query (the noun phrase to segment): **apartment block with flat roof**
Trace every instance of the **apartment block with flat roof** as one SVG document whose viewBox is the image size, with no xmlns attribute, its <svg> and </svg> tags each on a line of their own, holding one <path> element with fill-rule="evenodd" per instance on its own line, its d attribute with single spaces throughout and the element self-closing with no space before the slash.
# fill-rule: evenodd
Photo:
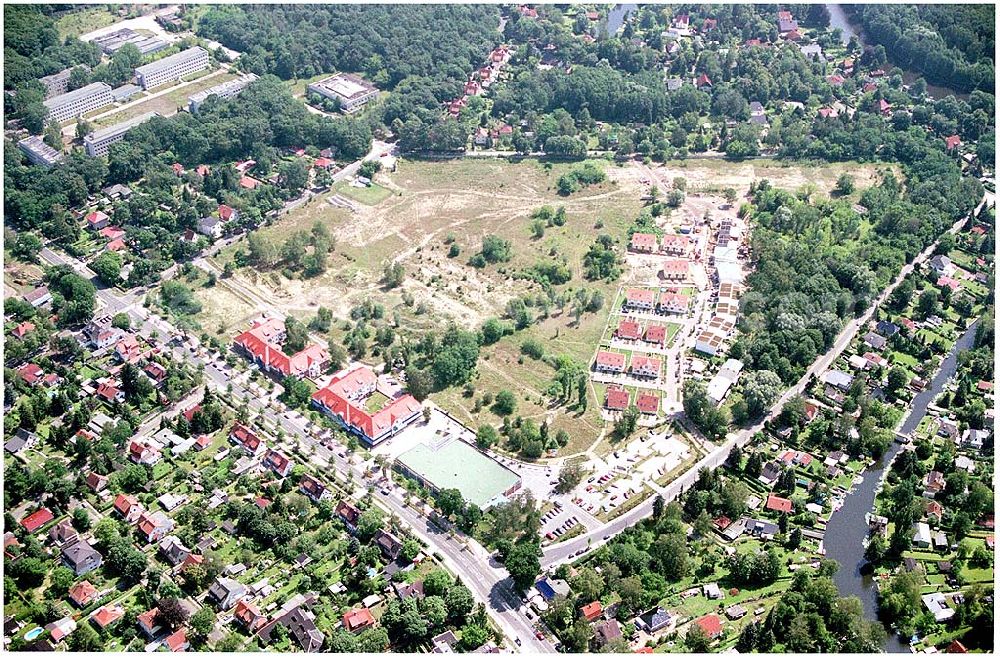
<svg viewBox="0 0 1000 658">
<path fill-rule="evenodd" d="M 339 73 L 308 85 L 307 90 L 318 94 L 326 98 L 338 100 L 342 111 L 349 114 L 357 111 L 369 102 L 378 97 L 378 89 L 358 76 L 345 73 Z"/>
<path fill-rule="evenodd" d="M 210 65 L 209 53 L 198 45 L 188 49 L 135 69 L 138 84 L 145 90 L 156 87 L 166 82 L 173 81 L 191 73 L 203 70 Z"/>
<path fill-rule="evenodd" d="M 39 82 L 46 88 L 46 98 L 51 98 L 67 92 L 69 80 L 71 76 L 74 67 L 70 67 L 54 74 L 39 78 Z M 88 72 L 91 69 L 85 65 L 78 66 Z"/>
<path fill-rule="evenodd" d="M 57 122 L 61 122 L 110 105 L 114 102 L 110 86 L 102 82 L 95 82 L 79 89 L 53 97 L 44 101 L 43 105 L 48 109 L 48 118 Z"/>
<path fill-rule="evenodd" d="M 38 136 L 32 136 L 18 141 L 18 147 L 28 158 L 32 163 L 46 167 L 50 167 L 57 163 L 62 161 L 64 157 L 63 153 L 53 148 L 44 142 L 42 138 Z"/>
<path fill-rule="evenodd" d="M 145 36 L 129 28 L 122 29 L 94 38 L 93 42 L 97 44 L 105 54 L 111 55 L 127 44 L 131 43 L 139 50 L 140 54 L 145 55 L 167 48 L 169 43 L 157 37 Z"/>
<path fill-rule="evenodd" d="M 84 145 L 88 156 L 93 157 L 106 156 L 111 145 L 122 140 L 127 132 L 131 129 L 147 121 L 155 116 L 160 116 L 155 112 L 147 112 L 130 120 L 105 128 L 96 131 L 84 137 Z"/>
<path fill-rule="evenodd" d="M 201 104 L 211 96 L 216 96 L 226 99 L 234 97 L 240 93 L 247 86 L 259 78 L 254 73 L 247 73 L 233 80 L 228 81 L 191 95 L 188 99 L 188 110 L 192 113 L 197 113 Z"/>
</svg>

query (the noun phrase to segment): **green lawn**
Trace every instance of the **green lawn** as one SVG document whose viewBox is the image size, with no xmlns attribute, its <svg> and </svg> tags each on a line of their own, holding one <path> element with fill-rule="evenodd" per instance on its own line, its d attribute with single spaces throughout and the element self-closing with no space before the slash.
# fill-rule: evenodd
<svg viewBox="0 0 1000 658">
<path fill-rule="evenodd" d="M 103 6 L 94 6 L 94 7 L 71 12 L 64 15 L 55 22 L 59 33 L 60 42 L 68 36 L 78 37 L 98 29 L 112 24 L 117 20 L 115 16 Z"/>
<path fill-rule="evenodd" d="M 393 194 L 391 190 L 377 184 L 373 183 L 368 187 L 354 187 L 348 181 L 344 181 L 334 186 L 334 191 L 339 194 L 364 204 L 373 206 L 378 204 Z"/>
</svg>

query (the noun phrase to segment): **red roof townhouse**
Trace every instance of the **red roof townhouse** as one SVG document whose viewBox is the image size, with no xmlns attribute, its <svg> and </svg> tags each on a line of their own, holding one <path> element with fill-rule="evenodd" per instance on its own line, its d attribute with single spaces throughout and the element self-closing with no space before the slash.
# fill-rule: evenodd
<svg viewBox="0 0 1000 658">
<path fill-rule="evenodd" d="M 141 506 L 138 502 L 137 498 L 133 496 L 119 493 L 114 502 L 114 509 L 125 519 L 130 522 L 136 519 L 141 512 Z"/>
<path fill-rule="evenodd" d="M 646 253 L 654 253 L 657 249 L 657 237 L 655 234 L 643 233 L 633 233 L 630 243 L 630 249 L 635 252 Z"/>
<path fill-rule="evenodd" d="M 655 295 L 653 289 L 634 288 L 626 289 L 625 298 L 625 307 L 630 310 L 640 310 L 645 311 L 652 310 L 654 306 Z"/>
<path fill-rule="evenodd" d="M 636 340 L 640 338 L 641 334 L 641 327 L 637 321 L 624 319 L 620 321 L 615 333 L 615 337 L 622 340 Z"/>
<path fill-rule="evenodd" d="M 158 541 L 164 537 L 174 528 L 174 522 L 162 512 L 157 511 L 152 513 L 146 513 L 140 516 L 138 524 L 139 533 L 150 543 Z"/>
<path fill-rule="evenodd" d="M 152 466 L 159 462 L 162 456 L 160 451 L 140 440 L 132 440 L 129 446 L 129 458 L 135 463 L 148 465 Z"/>
<path fill-rule="evenodd" d="M 608 388 L 605 403 L 606 408 L 612 411 L 620 411 L 624 410 L 628 407 L 630 400 L 630 395 L 628 391 L 624 389 L 614 388 Z"/>
<path fill-rule="evenodd" d="M 98 627 L 102 629 L 106 629 L 121 619 L 125 614 L 124 608 L 118 605 L 105 605 L 94 612 L 90 617 Z"/>
<path fill-rule="evenodd" d="M 356 435 L 363 444 L 370 447 L 394 435 L 422 416 L 422 406 L 412 395 L 404 394 L 388 401 L 379 409 L 373 412 L 366 409 L 365 402 L 377 388 L 378 383 L 376 374 L 368 367 L 359 365 L 341 376 L 336 377 L 312 396 L 313 405 L 341 424 L 346 430 Z"/>
<path fill-rule="evenodd" d="M 280 345 L 285 339 L 284 321 L 274 317 L 257 319 L 249 329 L 238 336 L 233 343 L 265 371 L 285 376 L 292 375 L 300 377 L 314 377 L 319 375 L 329 362 L 329 355 L 326 348 L 311 342 L 302 350 L 291 356 L 285 354 Z"/>
<path fill-rule="evenodd" d="M 266 623 L 267 619 L 254 604 L 241 599 L 237 604 L 233 614 L 235 619 L 251 634 L 255 632 Z"/>
<path fill-rule="evenodd" d="M 690 239 L 686 236 L 672 234 L 662 236 L 660 247 L 662 252 L 670 255 L 681 256 L 686 256 L 690 247 Z"/>
<path fill-rule="evenodd" d="M 647 342 L 660 345 L 664 345 L 666 340 L 666 327 L 662 325 L 649 325 L 646 329 L 644 337 L 644 341 Z"/>
<path fill-rule="evenodd" d="M 660 359 L 646 356 L 633 356 L 630 368 L 632 376 L 648 378 L 659 378 L 662 365 Z"/>
<path fill-rule="evenodd" d="M 662 279 L 669 281 L 682 281 L 687 280 L 689 268 L 689 262 L 685 260 L 666 260 L 663 263 L 660 275 Z"/>
<path fill-rule="evenodd" d="M 605 351 L 602 350 L 597 353 L 595 364 L 595 369 L 600 372 L 617 373 L 624 372 L 626 359 L 625 355 L 621 353 Z"/>
<path fill-rule="evenodd" d="M 657 310 L 663 313 L 673 313 L 682 314 L 687 312 L 688 304 L 688 298 L 680 293 L 665 291 L 659 295 L 657 303 Z"/>
<path fill-rule="evenodd" d="M 653 393 L 649 392 L 643 392 L 638 395 L 636 405 L 641 413 L 650 414 L 654 414 L 658 413 L 660 406 L 660 397 Z"/>
<path fill-rule="evenodd" d="M 34 385 L 41 381 L 44 371 L 37 365 L 33 363 L 29 363 L 21 366 L 16 369 L 18 376 L 29 385 Z"/>
</svg>

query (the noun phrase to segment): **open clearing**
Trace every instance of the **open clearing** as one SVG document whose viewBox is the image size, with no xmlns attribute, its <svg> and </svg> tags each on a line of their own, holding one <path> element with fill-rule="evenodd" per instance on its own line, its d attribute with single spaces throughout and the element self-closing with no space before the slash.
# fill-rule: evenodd
<svg viewBox="0 0 1000 658">
<path fill-rule="evenodd" d="M 811 183 L 817 195 L 828 195 L 842 172 L 852 173 L 859 188 L 867 187 L 880 166 L 850 164 L 790 166 L 769 159 L 738 163 L 708 159 L 671 162 L 661 166 L 601 162 L 608 180 L 564 198 L 555 193 L 557 179 L 578 164 L 476 159 L 428 161 L 402 159 L 396 172 L 378 174 L 375 181 L 389 193 L 354 212 L 327 204 L 329 193 L 314 198 L 260 231 L 280 245 L 293 231 L 307 231 L 317 222 L 323 223 L 337 240 L 326 273 L 311 280 L 290 279 L 275 271 L 261 274 L 244 267 L 233 276 L 235 283 L 252 288 L 283 313 L 308 320 L 320 305 L 332 310 L 336 318 L 347 318 L 352 307 L 370 299 L 385 305 L 387 318 L 398 312 L 401 333 L 411 336 L 455 322 L 469 329 L 478 328 L 488 317 L 501 317 L 509 299 L 527 293 L 541 293 L 541 285 L 514 276 L 539 262 L 565 261 L 574 275 L 560 290 L 600 289 L 606 304 L 600 312 L 584 315 L 578 327 L 569 307 L 553 307 L 547 317 L 530 327 L 483 349 L 471 397 L 457 387 L 434 395 L 432 400 L 470 426 L 501 421 L 481 399 L 507 388 L 518 396 L 516 415 L 548 422 L 550 432 L 566 429 L 571 442 L 558 452 L 562 456 L 578 454 L 593 446 L 606 427 L 600 415 L 603 393 L 591 382 L 586 411 L 550 407 L 546 393 L 555 373 L 549 365 L 521 354 L 520 347 L 528 337 L 541 342 L 547 355 L 568 355 L 586 366 L 590 361 L 608 323 L 608 312 L 620 286 L 642 282 L 643 272 L 629 268 L 617 283 L 584 281 L 581 260 L 598 234 L 606 233 L 617 240 L 623 252 L 628 228 L 640 212 L 650 182 L 664 190 L 676 176 L 687 178 L 690 203 L 675 211 L 673 224 L 685 214 L 719 206 L 721 189 L 732 186 L 743 196 L 753 181 L 768 177 L 774 186 L 794 190 Z M 197 291 L 204 308 L 198 319 L 211 332 L 225 325 L 230 333 L 258 310 L 222 286 Z M 508 239 L 514 248 L 511 261 L 477 269 L 467 264 L 489 233 Z M 566 225 L 548 227 L 540 239 L 531 237 L 532 212 L 544 205 L 566 207 Z M 387 291 L 380 282 L 384 263 L 402 262 L 407 276 L 401 287 Z M 214 261 L 220 267 L 246 244 L 239 242 L 223 250 Z M 452 242 L 461 250 L 457 257 L 448 257 Z M 412 306 L 403 304 L 403 291 L 414 297 Z"/>
<path fill-rule="evenodd" d="M 195 81 L 180 87 L 173 91 L 127 107 L 121 111 L 91 121 L 95 126 L 104 127 L 113 125 L 151 111 L 157 112 L 163 116 L 168 116 L 174 114 L 187 106 L 188 98 L 195 93 L 236 78 L 238 75 L 225 71 L 218 71 L 218 75 L 211 71 L 207 71 L 202 74 L 191 76 Z M 160 90 L 154 89 L 153 94 Z"/>
</svg>

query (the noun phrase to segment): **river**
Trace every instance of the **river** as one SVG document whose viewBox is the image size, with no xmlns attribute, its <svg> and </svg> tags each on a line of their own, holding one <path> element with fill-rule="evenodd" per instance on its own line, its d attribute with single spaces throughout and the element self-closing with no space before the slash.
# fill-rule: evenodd
<svg viewBox="0 0 1000 658">
<path fill-rule="evenodd" d="M 840 566 L 834 580 L 842 596 L 856 596 L 861 600 L 865 617 L 873 620 L 877 619 L 877 592 L 873 578 L 862 573 L 864 558 L 864 541 L 868 533 L 866 514 L 872 510 L 876 496 L 876 492 L 888 466 L 902 446 L 895 442 L 878 463 L 864 472 L 864 481 L 846 496 L 842 507 L 833 514 L 827 526 L 824 544 L 827 558 L 835 560 Z M 977 323 L 973 323 L 960 338 L 944 360 L 928 388 L 914 397 L 909 412 L 898 429 L 901 434 L 908 434 L 915 430 L 925 415 L 928 407 L 939 394 L 957 369 L 957 353 L 970 348 L 974 341 Z M 909 645 L 894 633 L 888 637 L 885 649 L 891 653 L 910 653 Z"/>
</svg>

